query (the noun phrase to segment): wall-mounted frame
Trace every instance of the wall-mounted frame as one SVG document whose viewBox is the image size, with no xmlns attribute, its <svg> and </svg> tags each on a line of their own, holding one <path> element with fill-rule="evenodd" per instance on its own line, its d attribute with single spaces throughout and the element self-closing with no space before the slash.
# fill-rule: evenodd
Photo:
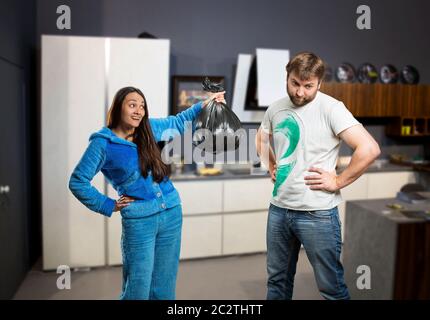
<svg viewBox="0 0 430 320">
<path fill-rule="evenodd" d="M 171 114 L 175 115 L 179 112 L 183 111 L 199 101 L 204 100 L 208 98 L 208 93 L 204 91 L 202 87 L 202 83 L 206 76 L 173 76 L 172 79 L 172 89 L 173 87 Z M 222 76 L 207 76 L 212 82 L 220 83 L 225 86 L 225 78 Z"/>
</svg>

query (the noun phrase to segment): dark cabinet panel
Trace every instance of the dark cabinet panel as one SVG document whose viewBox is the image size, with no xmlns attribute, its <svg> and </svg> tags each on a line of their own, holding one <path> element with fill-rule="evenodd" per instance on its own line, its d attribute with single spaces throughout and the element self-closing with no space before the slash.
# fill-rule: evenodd
<svg viewBox="0 0 430 320">
<path fill-rule="evenodd" d="M 8 299 L 12 297 L 24 277 L 28 267 L 27 229 L 26 210 L 27 197 L 26 193 L 25 136 L 25 121 L 23 101 L 23 79 L 22 70 L 13 64 L 0 60 L 0 94 L 1 98 L 0 111 L 0 134 L 2 138 L 0 156 L 0 186 L 9 186 L 10 190 L 7 194 L 0 194 L 0 299 Z"/>
</svg>

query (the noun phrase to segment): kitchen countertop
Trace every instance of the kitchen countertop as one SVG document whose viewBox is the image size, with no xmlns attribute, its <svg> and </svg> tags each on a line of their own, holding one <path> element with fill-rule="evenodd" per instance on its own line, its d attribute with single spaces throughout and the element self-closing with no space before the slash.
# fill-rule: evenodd
<svg viewBox="0 0 430 320">
<path fill-rule="evenodd" d="M 418 203 L 414 204 L 401 201 L 395 198 L 388 198 L 384 199 L 360 200 L 351 201 L 347 201 L 347 211 L 353 208 L 353 207 L 358 208 L 357 212 L 372 212 L 372 213 L 390 220 L 395 223 L 409 223 L 426 222 L 425 220 L 418 218 L 407 217 L 401 213 L 401 210 L 420 211 L 426 211 L 430 210 L 430 202 L 428 199 L 426 202 Z M 402 209 L 395 209 L 387 207 L 387 205 L 391 205 L 393 204 L 397 204 L 402 206 Z"/>
<path fill-rule="evenodd" d="M 372 165 L 364 172 L 367 173 L 389 172 L 408 171 L 414 171 L 413 167 L 409 166 L 398 165 L 390 163 L 386 163 L 378 167 L 379 166 Z M 342 172 L 346 167 L 347 166 L 342 166 L 344 167 L 337 167 L 337 172 L 338 174 Z"/>
<path fill-rule="evenodd" d="M 193 172 L 182 174 L 172 174 L 170 178 L 173 181 L 191 181 L 218 180 L 241 179 L 270 178 L 269 174 L 259 171 L 258 170 L 258 174 L 240 173 L 238 172 L 234 173 L 227 170 L 221 174 L 212 176 L 204 176 L 198 175 Z M 365 173 L 393 172 L 406 171 L 414 171 L 412 167 L 393 164 L 387 163 L 379 167 L 375 166 L 372 166 L 367 169 Z M 342 172 L 346 167 L 338 167 L 337 172 L 338 174 Z"/>
<path fill-rule="evenodd" d="M 399 299 L 429 299 L 430 295 L 428 283 L 422 279 L 429 279 L 430 268 L 428 250 L 430 243 L 429 231 L 430 220 L 406 217 L 397 209 L 387 208 L 389 204 L 400 204 L 407 210 L 421 211 L 430 209 L 430 202 L 418 204 L 411 204 L 392 198 L 381 199 L 346 201 L 344 229 L 343 262 L 345 273 L 345 279 L 352 299 L 376 300 Z M 357 285 L 360 273 L 358 268 L 365 266 L 371 275 L 371 290 L 361 290 Z"/>
</svg>

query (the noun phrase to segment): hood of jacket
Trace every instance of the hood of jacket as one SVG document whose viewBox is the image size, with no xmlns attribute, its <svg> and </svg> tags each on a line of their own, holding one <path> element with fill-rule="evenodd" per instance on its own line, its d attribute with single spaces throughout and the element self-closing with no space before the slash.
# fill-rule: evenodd
<svg viewBox="0 0 430 320">
<path fill-rule="evenodd" d="M 107 127 L 103 127 L 102 129 L 94 133 L 90 136 L 89 141 L 91 141 L 94 139 L 99 138 L 103 138 L 108 140 L 114 143 L 132 146 L 133 147 L 137 147 L 135 143 L 132 142 L 119 137 L 110 129 Z"/>
</svg>

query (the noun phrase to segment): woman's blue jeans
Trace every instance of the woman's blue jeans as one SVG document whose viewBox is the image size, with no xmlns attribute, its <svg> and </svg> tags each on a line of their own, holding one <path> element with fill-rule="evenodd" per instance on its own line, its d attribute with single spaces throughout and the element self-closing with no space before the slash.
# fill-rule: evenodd
<svg viewBox="0 0 430 320">
<path fill-rule="evenodd" d="M 344 271 L 340 261 L 341 247 L 341 230 L 337 207 L 329 210 L 309 211 L 297 211 L 278 207 L 271 204 L 269 210 L 267 229 L 267 270 L 268 274 L 267 295 L 267 300 L 286 299 L 292 299 L 296 266 L 301 245 L 302 243 L 313 269 L 317 285 L 321 295 L 326 299 L 349 299 L 349 293 L 344 281 Z"/>
<path fill-rule="evenodd" d="M 123 262 L 123 278 L 122 293 L 119 299 L 171 300 L 175 299 L 176 280 L 177 276 L 180 252 L 181 240 L 182 218 L 182 209 L 181 205 L 162 211 L 153 215 L 141 218 L 129 219 L 122 218 L 122 237 L 121 242 Z"/>
</svg>

